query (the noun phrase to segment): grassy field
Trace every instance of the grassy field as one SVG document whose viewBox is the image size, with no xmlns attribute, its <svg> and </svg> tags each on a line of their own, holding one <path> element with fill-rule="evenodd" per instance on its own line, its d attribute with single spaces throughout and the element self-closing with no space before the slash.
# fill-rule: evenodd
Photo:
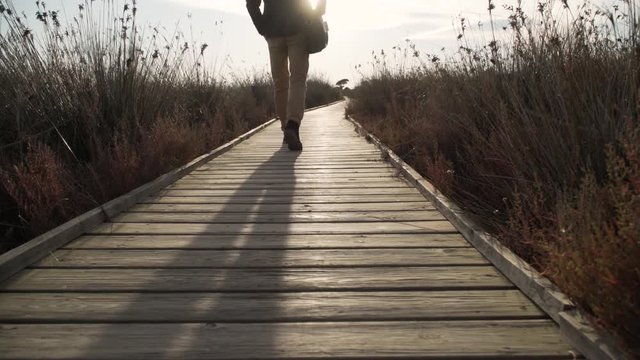
<svg viewBox="0 0 640 360">
<path fill-rule="evenodd" d="M 0 154 L 0 252 L 5 251 L 81 213 L 128 191 L 210 150 L 268 120 L 274 113 L 271 78 L 268 74 L 258 74 L 228 81 L 211 73 L 205 63 L 206 43 L 197 43 L 185 38 L 179 31 L 167 34 L 136 22 L 137 8 L 129 6 L 116 9 L 111 1 L 81 2 L 77 14 L 67 20 L 40 1 L 34 18 L 27 18 L 9 2 L 0 0 Z M 337 100 L 340 92 L 321 78 L 313 78 L 308 81 L 308 107 Z M 35 33 L 35 25 L 45 30 Z"/>
<path fill-rule="evenodd" d="M 640 354 L 640 84 L 640 54 L 639 5 L 633 1 L 621 1 L 614 9 L 595 9 L 587 3 L 571 7 L 565 2 L 542 1 L 536 14 L 527 14 L 517 8 L 510 8 L 509 24 L 504 30 L 496 27 L 487 44 L 471 46 L 465 20 L 460 22 L 460 51 L 449 56 L 422 54 L 409 43 L 390 54 L 379 53 L 374 56 L 371 70 L 354 90 L 348 112 L 481 222 L 503 242 L 549 277 L 601 325 L 615 333 L 619 339 Z M 390 62 L 392 56 L 403 61 Z"/>
</svg>

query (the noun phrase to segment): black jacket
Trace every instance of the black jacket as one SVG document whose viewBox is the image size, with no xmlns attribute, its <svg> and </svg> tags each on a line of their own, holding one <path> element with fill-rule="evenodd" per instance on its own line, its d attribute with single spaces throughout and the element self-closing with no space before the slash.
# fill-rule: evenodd
<svg viewBox="0 0 640 360">
<path fill-rule="evenodd" d="M 262 0 L 246 0 L 246 6 L 254 24 L 259 33 L 268 38 L 297 35 L 302 29 L 309 14 L 315 12 L 321 14 L 325 14 L 326 4 L 326 0 L 319 0 L 315 10 L 312 8 L 308 0 L 264 0 L 265 5 L 263 14 L 260 9 Z"/>
</svg>

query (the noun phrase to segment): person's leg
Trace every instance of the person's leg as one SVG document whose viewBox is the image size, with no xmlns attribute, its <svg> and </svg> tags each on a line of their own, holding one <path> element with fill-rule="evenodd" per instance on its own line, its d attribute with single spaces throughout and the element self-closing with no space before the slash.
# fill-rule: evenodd
<svg viewBox="0 0 640 360">
<path fill-rule="evenodd" d="M 288 100 L 289 84 L 288 51 L 286 38 L 282 37 L 283 38 L 275 38 L 267 39 L 270 57 L 271 71 L 274 84 L 275 107 L 277 116 L 281 123 L 281 127 L 283 131 L 288 120 Z"/>
<path fill-rule="evenodd" d="M 288 119 L 296 122 L 300 124 L 304 115 L 306 95 L 306 84 L 309 67 L 309 54 L 307 50 L 303 35 L 298 35 L 287 38 L 290 73 L 289 99 L 288 106 Z"/>
<path fill-rule="evenodd" d="M 302 145 L 299 134 L 299 128 L 304 115 L 306 94 L 306 80 L 309 67 L 309 55 L 302 35 L 298 35 L 287 38 L 290 75 L 290 81 L 288 101 L 288 120 L 285 129 L 285 138 L 288 144 L 289 149 L 298 151 L 302 150 Z"/>
</svg>

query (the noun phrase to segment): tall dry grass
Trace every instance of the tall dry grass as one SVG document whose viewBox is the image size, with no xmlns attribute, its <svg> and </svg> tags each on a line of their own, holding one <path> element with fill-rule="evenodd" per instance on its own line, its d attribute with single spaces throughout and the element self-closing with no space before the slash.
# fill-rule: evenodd
<svg viewBox="0 0 640 360">
<path fill-rule="evenodd" d="M 572 8 L 565 2 L 541 1 L 536 14 L 527 14 L 518 7 L 508 7 L 507 41 L 500 39 L 504 30 L 496 29 L 489 42 L 479 47 L 468 45 L 466 21 L 460 21 L 460 51 L 450 56 L 423 55 L 410 43 L 391 54 L 376 53 L 371 71 L 354 90 L 348 111 L 463 207 L 476 216 L 507 245 L 550 277 L 601 324 L 609 328 L 637 352 L 640 339 L 640 216 L 639 153 L 640 69 L 639 6 L 635 1 L 627 0 L 612 9 L 595 9 L 587 2 Z M 401 58 L 402 62 L 390 62 L 391 55 Z"/>
<path fill-rule="evenodd" d="M 75 15 L 67 19 L 58 11 L 47 8 L 45 2 L 35 1 L 38 8 L 35 18 L 30 18 L 15 8 L 11 1 L 0 0 L 0 163 L 0 253 L 81 213 L 152 179 L 266 121 L 274 112 L 272 83 L 268 74 L 237 76 L 227 80 L 210 71 L 204 55 L 209 45 L 186 38 L 179 28 L 172 33 L 138 23 L 136 2 L 100 1 L 85 0 L 80 2 Z M 324 80 L 313 80 L 309 83 L 311 103 L 317 104 L 338 99 L 337 90 L 328 91 Z"/>
</svg>

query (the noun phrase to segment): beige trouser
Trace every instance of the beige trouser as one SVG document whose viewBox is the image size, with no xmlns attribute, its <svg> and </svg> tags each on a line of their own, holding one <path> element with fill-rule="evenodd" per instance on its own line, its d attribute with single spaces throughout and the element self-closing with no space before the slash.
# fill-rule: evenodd
<svg viewBox="0 0 640 360">
<path fill-rule="evenodd" d="M 309 66 L 309 56 L 302 35 L 294 35 L 296 36 L 272 38 L 267 39 L 269 50 L 272 76 L 274 80 L 276 113 L 281 122 L 282 130 L 286 124 L 290 120 L 300 123 L 304 115 L 306 91 L 306 82 Z"/>
</svg>

